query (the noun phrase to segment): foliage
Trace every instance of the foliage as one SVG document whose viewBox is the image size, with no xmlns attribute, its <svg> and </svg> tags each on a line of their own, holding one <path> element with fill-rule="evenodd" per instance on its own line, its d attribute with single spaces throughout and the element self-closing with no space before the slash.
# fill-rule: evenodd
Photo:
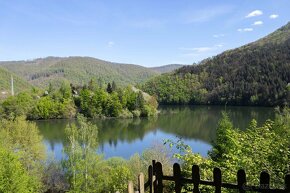
<svg viewBox="0 0 290 193">
<path fill-rule="evenodd" d="M 44 192 L 61 192 L 66 191 L 69 189 L 69 185 L 66 178 L 64 168 L 63 170 L 62 164 L 58 161 L 54 160 L 54 158 L 50 158 L 52 159 L 47 159 L 47 160 L 44 167 L 44 172 L 42 180 L 44 185 Z"/>
<path fill-rule="evenodd" d="M 32 85 L 31 85 L 26 81 L 15 74 L 5 69 L 0 66 L 0 99 L 11 95 L 11 76 L 13 76 L 14 84 L 14 92 L 17 94 L 21 92 L 23 92 L 32 88 Z M 2 94 L 1 92 L 7 92 L 7 94 L 3 95 Z"/>
<path fill-rule="evenodd" d="M 20 161 L 18 156 L 4 148 L 0 147 L 0 192 L 18 192 L 25 193 L 36 192 L 35 187 L 31 183 L 34 179 L 30 176 L 29 175 Z"/>
<path fill-rule="evenodd" d="M 0 106 L 1 117 L 7 118 L 11 118 L 19 116 L 25 116 L 29 119 L 50 119 L 71 118 L 75 117 L 77 111 L 83 114 L 87 117 L 93 118 L 100 117 L 117 117 L 130 118 L 134 116 L 143 116 L 145 117 L 157 115 L 157 108 L 158 104 L 154 97 L 152 97 L 141 91 L 135 90 L 131 87 L 127 87 L 123 89 L 117 87 L 115 82 L 112 83 L 113 87 L 109 86 L 109 90 L 98 86 L 92 79 L 87 86 L 80 87 L 76 87 L 64 81 L 58 89 L 51 84 L 49 86 L 48 90 L 41 94 L 37 91 L 30 93 L 21 93 L 15 96 L 8 97 Z"/>
<path fill-rule="evenodd" d="M 248 129 L 244 131 L 239 130 L 234 128 L 227 115 L 224 112 L 222 120 L 219 123 L 217 130 L 217 138 L 213 146 L 213 150 L 209 152 L 209 158 L 202 158 L 199 154 L 194 154 L 189 146 L 187 146 L 180 142 L 169 144 L 177 146 L 182 152 L 175 154 L 175 157 L 182 161 L 185 172 L 188 175 L 191 171 L 191 165 L 196 164 L 200 165 L 202 174 L 200 175 L 205 179 L 212 179 L 212 172 L 214 167 L 218 167 L 221 168 L 224 181 L 231 182 L 236 182 L 236 172 L 240 169 L 245 169 L 247 176 L 247 181 L 253 185 L 258 185 L 259 179 L 259 173 L 264 170 L 268 171 L 271 177 L 271 187 L 282 187 L 284 182 L 284 176 L 289 172 L 290 150 L 290 143 L 289 136 L 284 134 L 289 132 L 289 110 L 285 110 L 273 121 L 267 120 L 262 127 L 257 127 L 256 121 L 254 120 L 250 123 Z"/>
<path fill-rule="evenodd" d="M 14 97 L 12 96 L 9 97 L 1 104 L 0 109 L 1 114 L 0 116 L 7 118 L 22 116 L 27 116 L 31 111 L 35 104 L 33 95 L 26 93 L 28 92 L 23 92 Z"/>
<path fill-rule="evenodd" d="M 140 87 L 147 92 L 152 95 L 156 95 L 159 102 L 163 104 L 186 104 L 191 103 L 202 104 L 206 102 L 203 99 L 203 94 L 206 94 L 206 90 L 201 87 L 201 84 L 198 79 L 198 76 L 193 74 L 188 73 L 184 75 L 165 74 L 161 76 L 155 77 L 146 82 L 146 83 Z"/>
<path fill-rule="evenodd" d="M 67 158 L 63 162 L 64 169 L 66 173 L 70 186 L 70 192 L 93 192 L 94 187 L 95 187 L 93 174 L 94 166 L 98 160 L 98 156 L 95 152 L 97 145 L 97 134 L 98 130 L 96 126 L 86 120 L 86 118 L 81 115 L 78 115 L 77 120 L 77 124 L 69 124 L 66 129 L 66 132 L 68 136 L 69 144 L 65 147 L 65 151 Z"/>
<path fill-rule="evenodd" d="M 45 159 L 45 148 L 42 142 L 42 138 L 39 134 L 39 132 L 35 124 L 36 123 L 29 122 L 24 119 L 24 117 L 18 117 L 13 120 L 5 120 L 7 119 L 0 120 L 0 146 L 7 150 L 9 155 L 12 154 L 17 157 L 26 173 L 30 176 L 29 179 L 29 186 L 32 192 L 37 192 L 42 188 L 42 184 L 41 179 L 42 179 L 43 169 L 42 165 Z M 12 162 L 15 157 L 13 157 Z"/>
<path fill-rule="evenodd" d="M 91 82 L 90 86 L 81 88 L 80 92 L 79 97 L 75 98 L 75 103 L 79 108 L 81 113 L 88 117 L 94 118 L 106 116 L 107 117 L 127 117 L 138 116 L 136 117 L 143 116 L 145 117 L 157 115 L 157 102 L 154 97 L 149 96 L 147 101 L 145 99 L 143 91 L 134 91 L 132 87 L 127 87 L 124 89 L 118 89 L 115 83 L 111 84 L 114 85 L 114 90 L 109 82 L 107 89 L 105 90 L 97 85 Z M 135 113 L 138 111 L 139 113 Z"/>
<path fill-rule="evenodd" d="M 170 65 L 165 65 L 156 67 L 152 67 L 149 69 L 151 69 L 159 73 L 159 74 L 168 73 L 169 73 L 184 66 L 185 65 L 179 64 L 168 64 Z"/>
<path fill-rule="evenodd" d="M 127 161 L 122 158 L 117 157 L 113 157 L 106 160 L 101 160 L 97 163 L 94 175 L 95 175 L 95 184 L 97 184 L 96 188 L 96 192 L 118 192 L 116 191 L 122 192 L 126 192 L 127 188 L 127 184 L 129 180 L 131 180 L 135 177 Z"/>
</svg>

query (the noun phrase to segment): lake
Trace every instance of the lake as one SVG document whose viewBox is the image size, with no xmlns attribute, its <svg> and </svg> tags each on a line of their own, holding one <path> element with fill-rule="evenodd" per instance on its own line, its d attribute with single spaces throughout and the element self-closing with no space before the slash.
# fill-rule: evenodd
<svg viewBox="0 0 290 193">
<path fill-rule="evenodd" d="M 274 109 L 266 107 L 234 107 L 214 106 L 163 106 L 159 107 L 160 113 L 156 118 L 117 119 L 96 119 L 91 121 L 99 127 L 98 137 L 99 147 L 97 152 L 104 154 L 105 158 L 120 156 L 126 159 L 136 153 L 141 153 L 144 149 L 148 148 L 157 143 L 162 144 L 165 139 L 177 140 L 182 137 L 186 144 L 191 146 L 194 152 L 199 153 L 204 156 L 207 156 L 207 152 L 211 149 L 211 145 L 216 136 L 216 129 L 218 122 L 221 117 L 221 112 L 226 110 L 234 124 L 234 126 L 244 130 L 252 119 L 256 119 L 260 126 L 265 120 L 274 118 Z M 37 121 L 36 123 L 41 133 L 48 152 L 52 152 L 58 161 L 63 157 L 62 149 L 66 142 L 66 138 L 64 130 L 68 122 L 73 120 L 47 120 L 43 121 Z"/>
</svg>

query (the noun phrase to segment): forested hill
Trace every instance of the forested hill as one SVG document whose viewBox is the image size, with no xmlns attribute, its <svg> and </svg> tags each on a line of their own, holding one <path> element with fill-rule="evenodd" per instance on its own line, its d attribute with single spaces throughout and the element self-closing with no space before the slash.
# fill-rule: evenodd
<svg viewBox="0 0 290 193">
<path fill-rule="evenodd" d="M 27 82 L 21 78 L 20 78 L 16 75 L 12 73 L 1 67 L 0 68 L 0 99 L 3 97 L 5 97 L 11 94 L 11 75 L 13 75 L 14 83 L 14 89 L 15 93 L 18 93 L 22 91 L 33 87 Z"/>
<path fill-rule="evenodd" d="M 158 73 L 162 74 L 163 73 L 168 73 L 180 68 L 184 66 L 185 65 L 179 64 L 171 64 L 167 65 L 155 67 L 151 67 L 150 69 L 152 69 L 152 70 L 157 72 Z"/>
<path fill-rule="evenodd" d="M 156 94 L 160 103 L 182 103 L 205 104 L 222 104 L 245 105 L 275 105 L 289 103 L 290 77 L 290 23 L 289 23 L 265 37 L 257 41 L 235 49 L 227 51 L 203 62 L 199 65 L 194 65 L 182 67 L 171 74 L 164 75 L 153 79 L 148 82 L 142 87 L 151 94 Z"/>
<path fill-rule="evenodd" d="M 0 66 L 7 69 L 25 79 L 30 83 L 36 86 L 44 87 L 48 86 L 49 82 L 53 83 L 58 84 L 64 80 L 66 80 L 76 85 L 80 84 L 84 84 L 88 82 L 92 79 L 102 84 L 110 82 L 114 80 L 118 85 L 124 85 L 131 84 L 140 83 L 149 78 L 153 76 L 157 75 L 157 72 L 147 68 L 138 65 L 114 63 L 101 60 L 89 57 L 49 57 L 27 61 L 18 61 L 0 62 Z"/>
</svg>

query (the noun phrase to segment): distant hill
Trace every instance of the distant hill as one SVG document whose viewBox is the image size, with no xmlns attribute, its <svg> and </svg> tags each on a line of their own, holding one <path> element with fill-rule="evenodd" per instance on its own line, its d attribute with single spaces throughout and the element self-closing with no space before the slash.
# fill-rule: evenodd
<svg viewBox="0 0 290 193">
<path fill-rule="evenodd" d="M 157 72 L 158 73 L 162 74 L 164 73 L 168 73 L 180 68 L 184 66 L 185 65 L 179 64 L 168 64 L 170 65 L 166 65 L 157 67 L 153 67 L 149 68 L 152 69 L 152 70 Z"/>
<path fill-rule="evenodd" d="M 11 94 L 11 75 L 13 75 L 14 83 L 14 89 L 15 93 L 18 93 L 22 91 L 33 87 L 26 81 L 16 75 L 1 67 L 0 68 L 0 98 L 2 98 Z"/>
<path fill-rule="evenodd" d="M 276 105 L 290 103 L 290 21 L 288 24 L 265 37 L 257 41 L 238 48 L 226 51 L 212 58 L 205 60 L 200 64 L 187 66 L 177 69 L 173 74 L 167 74 L 151 79 L 143 87 L 147 93 L 157 95 L 159 102 L 164 103 L 218 104 L 239 105 Z"/>
<path fill-rule="evenodd" d="M 114 81 L 121 85 L 140 83 L 158 74 L 152 70 L 138 65 L 114 63 L 101 60 L 89 57 L 48 57 L 33 60 L 25 61 L 16 61 L 0 62 L 0 66 L 1 66 L 25 79 L 30 83 L 35 86 L 44 87 L 48 86 L 49 82 L 57 84 L 64 80 L 68 81 L 74 84 L 83 84 L 87 83 L 92 79 L 99 82 L 103 84 Z"/>
</svg>

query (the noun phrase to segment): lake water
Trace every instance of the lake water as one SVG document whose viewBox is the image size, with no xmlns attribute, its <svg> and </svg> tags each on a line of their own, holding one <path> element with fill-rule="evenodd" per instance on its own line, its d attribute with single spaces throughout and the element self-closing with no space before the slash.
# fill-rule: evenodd
<svg viewBox="0 0 290 193">
<path fill-rule="evenodd" d="M 194 152 L 199 153 L 205 157 L 211 148 L 212 141 L 215 141 L 217 124 L 221 116 L 221 112 L 226 110 L 234 124 L 234 126 L 244 130 L 252 119 L 256 119 L 260 126 L 265 120 L 274 118 L 274 109 L 263 107 L 231 107 L 217 106 L 164 106 L 159 108 L 160 112 L 157 118 L 119 119 L 98 119 L 93 121 L 99 128 L 98 137 L 99 147 L 98 152 L 103 153 L 106 158 L 116 156 L 120 156 L 127 159 L 135 153 L 141 153 L 144 149 L 149 148 L 156 143 L 162 143 L 165 139 L 177 140 L 181 137 L 186 143 L 191 146 Z M 63 155 L 62 151 L 63 147 L 66 143 L 66 138 L 64 130 L 68 122 L 74 120 L 49 120 L 45 121 L 36 121 L 37 124 L 43 137 L 48 152 L 52 152 L 57 160 L 61 159 Z"/>
</svg>

